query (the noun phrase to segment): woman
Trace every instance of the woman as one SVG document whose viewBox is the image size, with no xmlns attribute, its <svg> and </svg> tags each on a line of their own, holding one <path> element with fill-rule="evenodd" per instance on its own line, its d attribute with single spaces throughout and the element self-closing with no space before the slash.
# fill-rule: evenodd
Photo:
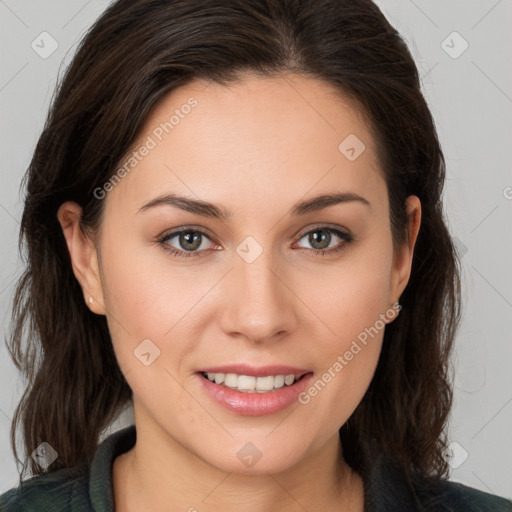
<svg viewBox="0 0 512 512">
<path fill-rule="evenodd" d="M 126 0 L 113 3 L 87 34 L 61 84 L 29 168 L 22 230 L 30 262 L 15 294 L 15 328 L 9 345 L 13 358 L 31 380 L 13 421 L 12 434 L 22 425 L 31 474 L 37 475 L 0 497 L 1 510 L 231 511 L 300 510 L 394 511 L 399 510 L 512 510 L 509 500 L 447 481 L 445 426 L 453 399 L 448 374 L 449 355 L 460 314 L 458 262 L 444 221 L 441 199 L 445 165 L 431 115 L 421 93 L 417 70 L 404 42 L 372 2 L 365 0 L 170 1 Z M 98 437 L 131 399 L 136 424 L 111 435 L 98 447 Z M 33 356 L 40 342 L 44 351 L 40 362 Z"/>
</svg>

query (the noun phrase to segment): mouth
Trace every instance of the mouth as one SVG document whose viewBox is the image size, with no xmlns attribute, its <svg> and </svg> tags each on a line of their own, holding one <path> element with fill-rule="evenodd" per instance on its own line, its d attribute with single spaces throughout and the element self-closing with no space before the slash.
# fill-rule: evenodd
<svg viewBox="0 0 512 512">
<path fill-rule="evenodd" d="M 312 380 L 314 371 L 287 366 L 278 365 L 255 368 L 244 364 L 204 368 L 196 373 L 201 388 L 214 402 L 232 413 L 247 416 L 262 416 L 277 413 L 287 408 L 297 401 L 299 394 L 305 390 Z"/>
<path fill-rule="evenodd" d="M 244 393 L 266 393 L 273 392 L 282 388 L 291 386 L 306 376 L 309 372 L 298 374 L 292 374 L 294 373 L 258 376 L 232 373 L 212 372 L 199 372 L 201 376 L 213 383 L 218 385 L 224 387 Z"/>
</svg>

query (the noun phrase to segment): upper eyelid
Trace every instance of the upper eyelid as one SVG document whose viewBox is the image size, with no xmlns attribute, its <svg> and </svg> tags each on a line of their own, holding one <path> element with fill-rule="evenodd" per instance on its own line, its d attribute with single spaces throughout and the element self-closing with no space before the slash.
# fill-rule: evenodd
<svg viewBox="0 0 512 512">
<path fill-rule="evenodd" d="M 186 226 L 182 227 L 176 228 L 165 232 L 157 238 L 162 239 L 171 238 L 183 232 L 198 232 L 206 236 L 211 239 L 216 238 L 210 234 L 209 231 L 204 228 L 202 228 L 191 226 Z"/>
<path fill-rule="evenodd" d="M 299 231 L 300 235 L 298 234 L 295 236 L 300 236 L 301 238 L 305 235 L 317 229 L 324 229 L 328 231 L 338 231 L 346 233 L 348 235 L 350 234 L 350 230 L 341 226 L 326 224 L 319 224 L 306 229 L 303 231 Z"/>
</svg>

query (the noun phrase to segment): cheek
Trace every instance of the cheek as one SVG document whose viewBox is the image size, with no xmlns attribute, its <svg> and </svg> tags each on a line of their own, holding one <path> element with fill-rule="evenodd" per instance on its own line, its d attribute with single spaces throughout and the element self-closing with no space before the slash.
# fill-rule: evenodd
<svg viewBox="0 0 512 512">
<path fill-rule="evenodd" d="M 358 251 L 356 256 L 348 258 L 336 266 L 335 272 L 332 267 L 323 269 L 321 274 L 317 276 L 318 287 L 312 288 L 313 292 L 309 299 L 319 317 L 318 326 L 314 327 L 309 336 L 315 340 L 315 351 L 322 363 L 322 368 L 300 401 L 305 407 L 313 407 L 319 421 L 341 426 L 353 412 L 363 397 L 370 383 L 379 359 L 386 322 L 394 318 L 395 311 L 389 303 L 389 291 L 392 260 L 392 246 L 384 237 L 372 250 Z"/>
<path fill-rule="evenodd" d="M 382 317 L 387 311 L 382 294 L 371 286 L 357 288 L 357 295 L 346 295 L 347 302 L 338 304 L 338 308 L 332 308 L 330 316 L 325 312 L 329 304 L 324 306 L 324 319 L 334 334 L 319 336 L 311 335 L 315 340 L 315 354 L 321 365 L 311 384 L 299 398 L 299 403 L 310 410 L 319 425 L 329 425 L 328 430 L 340 428 L 350 417 L 361 401 L 373 377 L 379 358 L 386 324 Z M 389 319 L 393 313 L 389 311 Z"/>
<path fill-rule="evenodd" d="M 362 330 L 373 325 L 382 313 L 390 307 L 389 300 L 393 256 L 391 241 L 384 236 L 363 242 L 334 265 L 316 266 L 314 274 L 302 276 L 300 295 L 305 297 L 319 317 L 331 330 L 331 338 L 350 339 L 357 337 Z"/>
<path fill-rule="evenodd" d="M 167 353 L 161 339 L 173 337 L 181 326 L 180 318 L 186 318 L 187 309 L 196 301 L 198 284 L 190 276 L 186 280 L 176 272 L 174 274 L 155 262 L 154 254 L 159 249 L 130 237 L 130 227 L 121 225 L 119 229 L 106 228 L 103 237 L 101 265 L 105 304 L 110 331 L 115 351 L 121 366 L 126 370 L 139 367 L 140 363 L 134 353 L 144 340 L 150 340 L 156 347 L 148 344 L 152 356 L 158 355 L 154 364 L 161 362 Z M 174 357 L 180 356 L 180 338 L 176 337 L 176 342 L 173 346 Z"/>
</svg>

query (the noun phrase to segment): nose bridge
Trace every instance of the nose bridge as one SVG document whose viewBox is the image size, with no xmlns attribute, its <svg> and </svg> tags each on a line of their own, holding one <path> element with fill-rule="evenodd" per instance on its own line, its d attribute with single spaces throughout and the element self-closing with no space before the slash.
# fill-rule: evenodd
<svg viewBox="0 0 512 512">
<path fill-rule="evenodd" d="M 234 257 L 234 267 L 231 277 L 233 285 L 223 316 L 223 327 L 227 333 L 237 333 L 243 335 L 253 342 L 264 342 L 270 340 L 280 332 L 293 330 L 296 319 L 293 302 L 293 296 L 281 280 L 286 281 L 285 276 L 279 276 L 279 272 L 274 269 L 272 253 L 271 249 L 264 250 L 255 240 L 249 237 L 237 247 Z"/>
</svg>

